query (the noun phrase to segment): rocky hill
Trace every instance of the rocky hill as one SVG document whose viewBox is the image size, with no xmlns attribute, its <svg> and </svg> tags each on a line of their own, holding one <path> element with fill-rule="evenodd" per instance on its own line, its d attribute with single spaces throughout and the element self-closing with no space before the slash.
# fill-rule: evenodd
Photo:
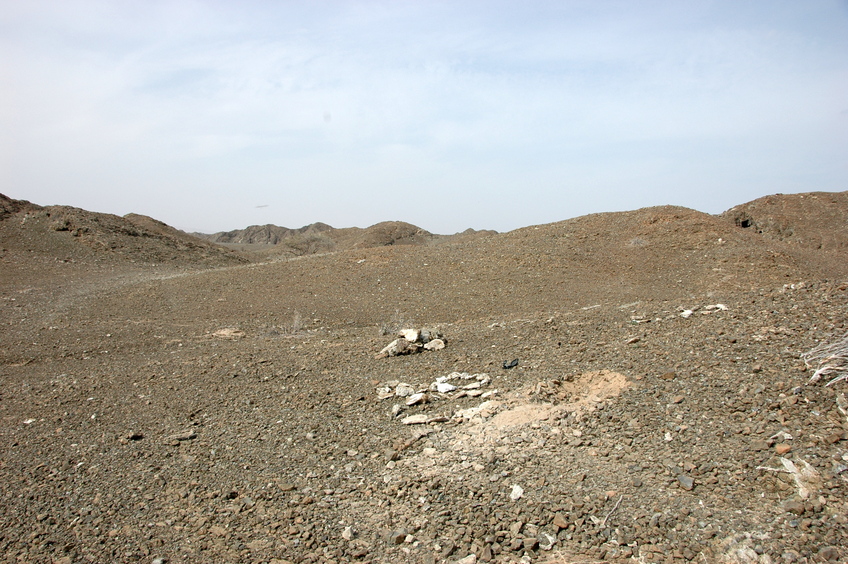
<svg viewBox="0 0 848 564">
<path fill-rule="evenodd" d="M 816 367 L 845 357 L 848 322 L 848 193 L 769 196 L 715 216 L 672 205 L 588 216 L 502 233 L 438 239 L 405 223 L 380 224 L 361 247 L 365 230 L 352 232 L 334 251 L 275 261 L 242 263 L 238 254 L 196 246 L 151 218 L 109 216 L 0 198 L 0 555 L 17 562 L 515 563 L 688 562 L 765 563 L 844 562 L 848 559 L 848 406 L 846 382 L 810 381 Z M 399 357 L 379 354 L 404 328 L 403 340 Z M 444 348 L 424 349 L 422 334 L 442 336 Z"/>
<path fill-rule="evenodd" d="M 323 223 L 315 223 L 296 229 L 291 229 L 274 225 L 253 226 L 240 230 L 210 234 L 193 233 L 198 237 L 244 251 L 248 251 L 264 258 L 279 258 L 303 256 L 315 254 L 365 248 L 398 245 L 429 245 L 488 236 L 497 233 L 491 230 L 478 231 L 471 229 L 452 235 L 436 235 L 409 223 L 398 221 L 386 221 L 364 228 L 335 228 Z"/>
</svg>

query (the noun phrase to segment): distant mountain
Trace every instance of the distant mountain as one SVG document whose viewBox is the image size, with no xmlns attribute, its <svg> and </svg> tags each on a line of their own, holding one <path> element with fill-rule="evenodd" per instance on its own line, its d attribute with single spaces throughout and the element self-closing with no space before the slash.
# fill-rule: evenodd
<svg viewBox="0 0 848 564">
<path fill-rule="evenodd" d="M 289 238 L 317 234 L 334 230 L 331 226 L 318 222 L 296 229 L 291 229 L 270 224 L 250 226 L 244 229 L 221 232 L 211 234 L 193 233 L 194 236 L 218 243 L 247 245 L 248 244 L 276 245 Z"/>
<path fill-rule="evenodd" d="M 497 232 L 468 230 L 453 236 L 435 235 L 415 225 L 400 221 L 386 221 L 364 228 L 334 228 L 324 223 L 314 223 L 295 229 L 272 225 L 255 225 L 239 230 L 211 234 L 193 233 L 194 236 L 216 243 L 266 256 L 300 256 L 327 252 L 398 245 L 429 245 L 456 239 L 466 240 L 478 236 L 490 235 Z"/>
<path fill-rule="evenodd" d="M 147 216 L 132 214 L 121 217 L 116 215 L 92 212 L 69 206 L 40 206 L 24 200 L 14 200 L 0 193 L 0 237 L 4 248 L 27 252 L 40 256 L 55 256 L 64 260 L 83 261 L 89 259 L 101 260 L 110 257 L 116 260 L 147 263 L 160 263 L 169 262 L 181 265 L 222 266 L 250 262 L 247 258 L 231 250 L 190 235 Z"/>
</svg>

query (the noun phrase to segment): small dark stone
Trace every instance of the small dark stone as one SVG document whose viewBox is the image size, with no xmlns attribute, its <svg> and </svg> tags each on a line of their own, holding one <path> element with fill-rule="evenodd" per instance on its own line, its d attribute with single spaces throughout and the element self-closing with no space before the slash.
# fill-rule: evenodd
<svg viewBox="0 0 848 564">
<path fill-rule="evenodd" d="M 677 479 L 683 489 L 687 490 L 692 490 L 694 486 L 694 479 L 691 477 L 683 474 L 677 475 Z"/>
</svg>

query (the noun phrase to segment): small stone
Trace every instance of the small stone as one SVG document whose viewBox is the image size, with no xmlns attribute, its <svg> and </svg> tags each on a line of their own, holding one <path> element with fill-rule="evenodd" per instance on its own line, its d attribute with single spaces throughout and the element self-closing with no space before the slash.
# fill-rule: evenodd
<svg viewBox="0 0 848 564">
<path fill-rule="evenodd" d="M 174 441 L 185 441 L 194 439 L 198 435 L 192 430 L 187 430 L 168 436 L 167 439 L 169 442 Z"/>
<path fill-rule="evenodd" d="M 461 559 L 456 561 L 456 564 L 476 564 L 477 560 L 477 559 L 476 555 L 472 553 L 465 557 Z"/>
<path fill-rule="evenodd" d="M 481 552 L 480 557 L 480 561 L 485 562 L 490 562 L 494 557 L 491 545 L 490 544 L 486 544 Z"/>
<path fill-rule="evenodd" d="M 538 537 L 537 540 L 540 549 L 548 551 L 552 549 L 557 542 L 557 537 L 549 533 L 545 532 L 541 532 Z"/>
<path fill-rule="evenodd" d="M 405 540 L 408 533 L 405 529 L 402 529 L 391 532 L 389 536 L 389 544 L 396 545 L 403 544 Z"/>
<path fill-rule="evenodd" d="M 154 558 L 151 562 L 151 564 L 166 564 L 167 562 L 166 558 L 158 557 L 156 558 Z"/>
<path fill-rule="evenodd" d="M 394 392 L 391 387 L 387 386 L 383 386 L 376 389 L 376 393 L 379 400 L 382 400 L 390 398 L 394 396 Z"/>
<path fill-rule="evenodd" d="M 756 440 L 751 442 L 751 447 L 753 450 L 760 451 L 767 450 L 769 447 L 768 442 L 764 440 Z"/>
<path fill-rule="evenodd" d="M 784 443 L 782 443 L 775 446 L 775 451 L 778 455 L 782 455 L 787 453 L 791 451 L 792 446 Z"/>
<path fill-rule="evenodd" d="M 823 441 L 827 444 L 834 444 L 838 442 L 843 439 L 843 434 L 841 433 L 834 433 L 832 434 L 827 436 Z"/>
<path fill-rule="evenodd" d="M 418 330 L 414 329 L 403 329 L 399 331 L 398 336 L 403 338 L 407 341 L 411 343 L 417 342 L 419 340 L 420 334 Z"/>
<path fill-rule="evenodd" d="M 805 512 L 805 507 L 803 502 L 797 499 L 788 499 L 782 503 L 784 510 L 790 513 L 797 515 L 801 515 Z"/>
<path fill-rule="evenodd" d="M 682 474 L 676 476 L 682 488 L 686 490 L 692 490 L 694 486 L 694 480 L 692 477 Z"/>
<path fill-rule="evenodd" d="M 414 414 L 416 415 L 411 415 L 401 420 L 401 423 L 405 425 L 422 424 L 427 423 L 429 419 L 428 415 L 424 414 Z"/>
<path fill-rule="evenodd" d="M 395 395 L 398 397 L 407 397 L 411 396 L 415 393 L 415 389 L 410 385 L 406 383 L 399 383 L 395 389 Z"/>
<path fill-rule="evenodd" d="M 672 398 L 672 403 L 677 404 L 684 402 L 685 396 L 681 395 L 677 395 Z"/>
<path fill-rule="evenodd" d="M 538 538 L 524 538 L 522 543 L 525 550 L 533 550 L 537 547 L 538 543 Z"/>
<path fill-rule="evenodd" d="M 518 485 L 513 485 L 510 494 L 510 498 L 512 501 L 516 501 L 520 499 L 523 495 L 524 491 L 522 487 Z"/>
<path fill-rule="evenodd" d="M 834 546 L 826 546 L 819 549 L 818 553 L 818 557 L 826 561 L 840 561 L 840 553 L 838 548 Z"/>
<path fill-rule="evenodd" d="M 352 527 L 348 526 L 343 530 L 342 535 L 343 539 L 348 541 L 352 540 L 354 535 Z"/>
<path fill-rule="evenodd" d="M 449 422 L 450 418 L 446 416 L 434 416 L 429 418 L 428 418 L 426 422 L 428 424 Z"/>
<path fill-rule="evenodd" d="M 415 393 L 409 396 L 406 402 L 407 407 L 413 405 L 427 403 L 429 399 L 427 394 L 423 392 L 419 393 Z"/>
<path fill-rule="evenodd" d="M 676 373 L 674 372 L 667 372 L 660 375 L 660 379 L 667 380 L 672 380 L 676 378 Z"/>
<path fill-rule="evenodd" d="M 558 511 L 554 516 L 553 521 L 553 525 L 560 529 L 566 529 L 569 523 L 565 515 Z"/>
<path fill-rule="evenodd" d="M 801 556 L 797 551 L 793 550 L 786 550 L 781 556 L 784 562 L 791 563 L 801 562 Z"/>
<path fill-rule="evenodd" d="M 209 531 L 213 536 L 217 537 L 221 537 L 226 536 L 227 532 L 225 528 L 215 525 L 217 526 L 214 526 L 210 527 Z"/>
<path fill-rule="evenodd" d="M 449 383 L 445 382 L 437 382 L 435 388 L 440 393 L 447 393 L 453 391 L 457 389 L 457 387 Z"/>
<path fill-rule="evenodd" d="M 433 339 L 424 345 L 424 349 L 431 351 L 436 351 L 445 348 L 445 342 L 441 339 Z"/>
</svg>

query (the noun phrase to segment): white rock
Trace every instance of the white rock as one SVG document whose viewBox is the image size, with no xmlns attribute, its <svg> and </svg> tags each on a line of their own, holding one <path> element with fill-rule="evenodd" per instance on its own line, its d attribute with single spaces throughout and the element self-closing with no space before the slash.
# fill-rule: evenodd
<svg viewBox="0 0 848 564">
<path fill-rule="evenodd" d="M 689 318 L 694 313 L 693 310 L 687 309 L 680 313 L 679 315 L 684 318 Z"/>
<path fill-rule="evenodd" d="M 547 532 L 541 532 L 538 536 L 539 547 L 543 550 L 547 551 L 552 549 L 557 542 L 557 538 L 553 535 Z"/>
<path fill-rule="evenodd" d="M 352 527 L 349 526 L 344 529 L 342 533 L 342 537 L 343 539 L 348 541 L 352 540 L 352 539 L 354 535 Z"/>
<path fill-rule="evenodd" d="M 471 383 L 464 386 L 463 385 L 463 389 L 468 390 L 478 389 L 482 387 L 482 382 L 478 381 Z"/>
<path fill-rule="evenodd" d="M 396 339 L 390 343 L 379 352 L 378 356 L 386 355 L 387 356 L 393 356 L 397 354 L 399 339 Z"/>
<path fill-rule="evenodd" d="M 415 329 L 401 329 L 398 334 L 399 336 L 404 338 L 411 343 L 417 342 L 420 336 L 419 331 Z"/>
<path fill-rule="evenodd" d="M 443 340 L 439 339 L 434 339 L 424 344 L 424 349 L 432 351 L 439 350 L 445 348 L 445 344 Z"/>
<path fill-rule="evenodd" d="M 395 390 L 395 395 L 399 397 L 409 397 L 415 393 L 415 389 L 411 385 L 404 383 L 399 383 Z"/>
<path fill-rule="evenodd" d="M 406 402 L 406 405 L 409 406 L 415 405 L 421 403 L 425 403 L 428 401 L 428 397 L 426 393 L 421 392 L 419 393 L 415 393 L 409 396 Z"/>
<path fill-rule="evenodd" d="M 513 501 L 517 501 L 523 496 L 524 492 L 523 488 L 518 485 L 513 485 L 510 495 L 510 499 Z"/>
<path fill-rule="evenodd" d="M 456 386 L 446 382 L 436 382 L 436 390 L 441 393 L 447 393 L 456 390 Z"/>
<path fill-rule="evenodd" d="M 478 406 L 459 410 L 455 413 L 454 417 L 456 418 L 469 419 L 484 412 L 488 413 L 494 410 L 499 404 L 494 401 L 490 400 L 482 403 Z"/>
<path fill-rule="evenodd" d="M 389 398 L 394 396 L 394 392 L 391 387 L 384 386 L 376 389 L 377 397 L 381 400 Z"/>
<path fill-rule="evenodd" d="M 465 557 L 461 559 L 456 561 L 456 564 L 476 564 L 477 560 L 477 559 L 476 555 L 472 553 Z"/>
<path fill-rule="evenodd" d="M 425 414 L 414 414 L 416 415 L 411 415 L 401 420 L 401 424 L 402 423 L 406 425 L 419 424 L 424 424 L 428 422 L 429 417 Z"/>
</svg>

